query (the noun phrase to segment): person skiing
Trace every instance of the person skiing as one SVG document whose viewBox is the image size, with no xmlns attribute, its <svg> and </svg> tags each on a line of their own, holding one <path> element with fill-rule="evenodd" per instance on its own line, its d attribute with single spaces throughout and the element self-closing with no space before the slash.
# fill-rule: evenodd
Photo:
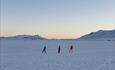
<svg viewBox="0 0 115 70">
<path fill-rule="evenodd" d="M 42 51 L 42 53 L 46 53 L 46 47 L 45 45 Z"/>
<path fill-rule="evenodd" d="M 61 46 L 59 44 L 58 50 L 58 54 L 59 54 L 61 50 Z"/>
<path fill-rule="evenodd" d="M 73 45 L 71 45 L 70 48 L 69 53 L 72 52 L 73 52 Z"/>
</svg>

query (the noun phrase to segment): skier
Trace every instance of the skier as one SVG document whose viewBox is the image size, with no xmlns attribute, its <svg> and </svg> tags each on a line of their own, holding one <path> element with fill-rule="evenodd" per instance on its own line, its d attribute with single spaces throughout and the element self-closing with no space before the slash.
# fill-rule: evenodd
<svg viewBox="0 0 115 70">
<path fill-rule="evenodd" d="M 42 53 L 46 53 L 46 46 L 44 46 Z"/>
<path fill-rule="evenodd" d="M 73 53 L 73 45 L 71 45 L 70 47 L 69 54 L 72 50 Z"/>
<path fill-rule="evenodd" d="M 58 51 L 58 55 L 60 53 L 61 47 L 59 44 Z"/>
</svg>

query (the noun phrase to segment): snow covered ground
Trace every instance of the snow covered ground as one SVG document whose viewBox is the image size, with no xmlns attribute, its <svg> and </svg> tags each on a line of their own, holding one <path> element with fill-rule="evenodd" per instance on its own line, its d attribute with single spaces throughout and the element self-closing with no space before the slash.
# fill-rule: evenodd
<svg viewBox="0 0 115 70">
<path fill-rule="evenodd" d="M 1 40 L 0 43 L 0 70 L 115 70 L 115 41 L 85 41 L 67 40 Z M 47 51 L 46 55 L 44 52 L 42 55 L 42 50 L 44 45 L 48 46 L 47 47 Z M 71 44 L 74 45 L 74 49 L 73 52 L 69 53 L 69 48 Z M 61 45 L 61 52 L 59 55 L 57 52 L 58 46 Z"/>
</svg>

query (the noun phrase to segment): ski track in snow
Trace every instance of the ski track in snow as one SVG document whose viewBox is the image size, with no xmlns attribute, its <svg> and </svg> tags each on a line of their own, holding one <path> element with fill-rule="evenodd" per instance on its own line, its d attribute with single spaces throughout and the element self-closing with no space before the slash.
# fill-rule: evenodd
<svg viewBox="0 0 115 70">
<path fill-rule="evenodd" d="M 0 43 L 0 70 L 115 70 L 115 41 L 84 41 L 66 40 L 32 40 L 34 41 L 28 40 L 30 41 L 26 40 L 1 40 Z M 71 44 L 75 47 L 74 48 L 73 52 L 69 53 L 69 48 Z M 48 46 L 47 47 L 46 54 L 44 52 L 42 55 L 42 50 L 44 45 Z M 58 46 L 61 45 L 61 52 L 59 55 L 57 52 Z"/>
</svg>

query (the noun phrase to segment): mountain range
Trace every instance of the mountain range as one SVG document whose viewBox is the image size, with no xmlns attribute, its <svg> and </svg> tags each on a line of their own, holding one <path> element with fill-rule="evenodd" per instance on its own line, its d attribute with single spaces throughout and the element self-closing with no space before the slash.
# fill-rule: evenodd
<svg viewBox="0 0 115 70">
<path fill-rule="evenodd" d="M 90 33 L 80 37 L 81 38 L 75 39 L 78 40 L 115 40 L 115 30 L 98 30 L 100 31 L 92 32 Z M 12 40 L 42 40 L 47 39 L 38 35 L 16 35 L 16 36 L 2 37 L 0 37 L 0 39 L 4 39 L 7 40 L 5 39 Z"/>
<path fill-rule="evenodd" d="M 30 35 L 16 35 L 16 36 L 4 37 L 0 37 L 0 39 L 6 39 L 19 40 L 41 40 L 46 39 L 38 35 L 32 35 L 34 36 Z"/>
<path fill-rule="evenodd" d="M 115 30 L 98 30 L 100 31 L 92 32 L 90 33 L 80 37 L 80 38 L 77 39 L 82 40 L 115 40 Z"/>
</svg>

